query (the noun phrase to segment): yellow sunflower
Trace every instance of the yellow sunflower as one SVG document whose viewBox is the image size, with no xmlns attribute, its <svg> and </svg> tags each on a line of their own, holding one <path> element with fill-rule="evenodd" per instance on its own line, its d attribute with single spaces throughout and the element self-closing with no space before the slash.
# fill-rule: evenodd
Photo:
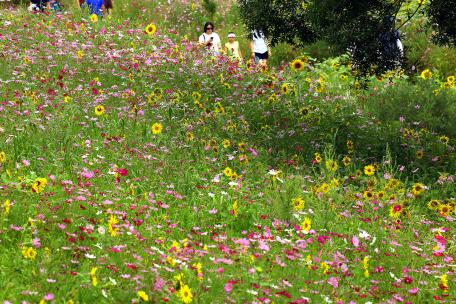
<svg viewBox="0 0 456 304">
<path fill-rule="evenodd" d="M 230 167 L 226 167 L 223 171 L 224 175 L 228 177 L 231 177 L 233 175 L 233 171 Z"/>
<path fill-rule="evenodd" d="M 426 69 L 422 71 L 420 75 L 421 78 L 424 79 L 428 79 L 432 78 L 432 74 L 433 75 L 431 71 L 428 69 Z"/>
<path fill-rule="evenodd" d="M 274 93 L 273 93 L 269 96 L 268 101 L 270 103 L 275 103 L 277 100 L 277 95 Z"/>
<path fill-rule="evenodd" d="M 188 285 L 184 284 L 179 291 L 179 297 L 183 303 L 188 304 L 192 302 L 192 294 L 191 289 Z"/>
<path fill-rule="evenodd" d="M 187 140 L 189 141 L 193 141 L 194 137 L 194 134 L 191 132 L 187 132 L 186 137 Z"/>
<path fill-rule="evenodd" d="M 434 210 L 440 209 L 439 208 L 441 204 L 440 201 L 436 199 L 431 199 L 433 200 L 429 201 L 427 205 L 429 209 Z"/>
<path fill-rule="evenodd" d="M 98 16 L 96 14 L 92 14 L 90 17 L 91 22 L 93 23 L 97 23 L 98 21 Z"/>
<path fill-rule="evenodd" d="M 338 165 L 336 161 L 332 160 L 327 160 L 325 163 L 326 168 L 330 171 L 333 172 L 337 171 L 338 167 Z"/>
<path fill-rule="evenodd" d="M 159 123 L 154 123 L 151 127 L 151 132 L 154 134 L 158 134 L 162 133 L 163 129 L 163 125 Z"/>
<path fill-rule="evenodd" d="M 423 191 L 424 193 L 425 187 L 422 183 L 416 183 L 412 186 L 412 190 L 411 191 L 414 196 L 417 196 L 420 195 Z"/>
<path fill-rule="evenodd" d="M 392 206 L 391 205 L 390 212 L 390 216 L 394 218 L 398 218 L 404 212 L 403 207 L 401 204 L 396 204 Z"/>
<path fill-rule="evenodd" d="M 319 154 L 318 152 L 314 154 L 314 159 L 316 163 L 320 163 L 322 160 L 322 156 L 321 158 L 320 152 Z"/>
<path fill-rule="evenodd" d="M 448 204 L 441 204 L 438 210 L 439 210 L 440 214 L 444 216 L 446 216 L 450 215 L 452 209 L 451 208 Z"/>
<path fill-rule="evenodd" d="M 97 105 L 95 108 L 95 114 L 98 116 L 100 116 L 104 114 L 105 113 L 105 109 L 104 106 L 100 105 Z"/>
<path fill-rule="evenodd" d="M 301 227 L 303 231 L 307 232 L 310 231 L 312 222 L 310 218 L 306 217 L 302 223 L 301 222 Z"/>
<path fill-rule="evenodd" d="M 148 35 L 152 35 L 156 32 L 157 28 L 156 28 L 155 24 L 151 23 L 152 24 L 147 25 L 145 29 L 145 31 Z"/>
<path fill-rule="evenodd" d="M 309 107 L 304 107 L 300 109 L 299 108 L 299 113 L 305 118 L 309 117 L 311 114 L 311 108 Z"/>
<path fill-rule="evenodd" d="M 230 140 L 226 139 L 224 139 L 223 142 L 223 147 L 226 149 L 230 147 L 231 145 L 231 144 Z"/>
<path fill-rule="evenodd" d="M 456 77 L 452 75 L 453 76 L 448 76 L 447 78 L 447 82 L 450 84 L 454 84 L 456 81 Z"/>
<path fill-rule="evenodd" d="M 449 140 L 449 137 L 444 135 L 443 135 L 439 137 L 439 139 L 442 143 L 447 144 L 448 144 Z"/>
<path fill-rule="evenodd" d="M 0 163 L 5 163 L 7 159 L 6 154 L 4 151 L 1 151 L 0 154 Z"/>
<path fill-rule="evenodd" d="M 421 150 L 417 150 L 419 151 L 416 151 L 415 155 L 417 159 L 422 159 L 423 155 L 424 157 L 424 152 Z"/>
<path fill-rule="evenodd" d="M 289 94 L 289 85 L 287 83 L 283 83 L 285 84 L 282 84 L 281 89 L 282 93 L 285 95 Z"/>
<path fill-rule="evenodd" d="M 148 297 L 147 293 L 141 290 L 137 292 L 137 296 L 143 301 L 149 301 L 149 297 Z"/>
<path fill-rule="evenodd" d="M 364 167 L 364 172 L 367 176 L 371 176 L 374 175 L 375 171 L 375 167 L 372 165 L 368 165 Z"/>
<path fill-rule="evenodd" d="M 302 71 L 304 69 L 305 65 L 305 63 L 300 59 L 296 59 L 291 62 L 291 68 L 296 71 Z"/>
<path fill-rule="evenodd" d="M 293 198 L 291 203 L 294 210 L 297 211 L 301 211 L 304 207 L 305 203 L 302 197 L 300 196 Z"/>
</svg>

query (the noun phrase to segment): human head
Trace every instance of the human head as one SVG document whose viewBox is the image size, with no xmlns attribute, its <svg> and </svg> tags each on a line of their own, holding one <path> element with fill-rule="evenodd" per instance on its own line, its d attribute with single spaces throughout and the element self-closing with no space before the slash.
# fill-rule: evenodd
<svg viewBox="0 0 456 304">
<path fill-rule="evenodd" d="M 395 19 L 393 16 L 385 16 L 383 20 L 383 25 L 385 29 L 390 29 L 394 27 Z"/>
<path fill-rule="evenodd" d="M 254 28 L 256 29 L 252 30 L 252 39 L 255 39 L 264 38 L 264 34 L 262 30 L 263 29 L 258 28 Z"/>
<path fill-rule="evenodd" d="M 214 31 L 214 26 L 212 22 L 209 21 L 205 23 L 204 28 L 204 32 L 207 33 L 209 29 L 211 33 Z"/>
<path fill-rule="evenodd" d="M 233 32 L 229 32 L 231 33 L 228 33 L 227 37 L 229 41 L 230 42 L 234 42 L 236 37 L 236 36 Z"/>
<path fill-rule="evenodd" d="M 104 1 L 104 5 L 106 9 L 111 9 L 113 8 L 112 1 L 113 0 L 104 0 L 103 3 Z"/>
</svg>

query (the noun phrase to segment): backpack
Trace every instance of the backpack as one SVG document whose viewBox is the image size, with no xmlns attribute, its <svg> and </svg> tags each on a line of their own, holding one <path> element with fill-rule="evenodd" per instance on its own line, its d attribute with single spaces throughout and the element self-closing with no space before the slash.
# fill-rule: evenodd
<svg viewBox="0 0 456 304">
<path fill-rule="evenodd" d="M 401 52 L 401 50 L 399 49 L 397 41 L 400 39 L 400 35 L 398 30 L 392 30 L 388 31 L 380 35 L 379 40 L 381 46 L 381 50 L 382 54 L 388 58 L 396 58 L 400 56 Z"/>
</svg>

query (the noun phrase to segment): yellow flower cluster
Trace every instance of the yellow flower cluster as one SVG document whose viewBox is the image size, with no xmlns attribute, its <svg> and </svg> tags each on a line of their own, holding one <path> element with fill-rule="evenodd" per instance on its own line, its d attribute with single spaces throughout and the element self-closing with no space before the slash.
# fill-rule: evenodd
<svg viewBox="0 0 456 304">
<path fill-rule="evenodd" d="M 31 259 L 31 260 L 35 259 L 37 255 L 37 251 L 32 247 L 29 247 L 25 246 L 23 247 L 22 248 L 22 254 L 25 259 Z"/>
<path fill-rule="evenodd" d="M 291 204 L 293 208 L 296 211 L 300 211 L 304 209 L 305 203 L 302 197 L 300 196 L 293 198 Z"/>
<path fill-rule="evenodd" d="M 31 190 L 32 188 L 32 192 L 39 193 L 41 193 L 45 188 L 47 184 L 47 179 L 45 178 L 38 178 L 32 183 Z"/>
<path fill-rule="evenodd" d="M 119 229 L 116 225 L 118 224 L 118 219 L 113 215 L 111 215 L 108 222 L 108 231 L 110 232 L 111 236 L 116 236 Z"/>
</svg>

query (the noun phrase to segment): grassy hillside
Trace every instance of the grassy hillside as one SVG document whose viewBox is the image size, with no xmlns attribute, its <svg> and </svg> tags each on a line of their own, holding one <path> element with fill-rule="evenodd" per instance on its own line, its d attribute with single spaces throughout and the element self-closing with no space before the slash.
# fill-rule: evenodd
<svg viewBox="0 0 456 304">
<path fill-rule="evenodd" d="M 8 303 L 137 303 L 141 302 L 202 303 L 429 303 L 436 301 L 449 304 L 456 300 L 454 268 L 455 246 L 454 222 L 455 204 L 455 80 L 432 69 L 413 76 L 392 73 L 371 80 L 368 90 L 351 75 L 349 59 L 342 56 L 318 62 L 307 55 L 268 70 L 231 61 L 225 57 L 211 58 L 194 43 L 199 27 L 207 18 L 201 5 L 183 1 L 171 7 L 164 1 L 132 2 L 105 20 L 95 21 L 72 9 L 61 15 L 31 15 L 22 10 L 0 10 L 0 227 L 0 299 Z M 228 7 L 215 19 L 222 34 L 236 25 Z M 151 23 L 157 31 L 145 32 Z"/>
</svg>

